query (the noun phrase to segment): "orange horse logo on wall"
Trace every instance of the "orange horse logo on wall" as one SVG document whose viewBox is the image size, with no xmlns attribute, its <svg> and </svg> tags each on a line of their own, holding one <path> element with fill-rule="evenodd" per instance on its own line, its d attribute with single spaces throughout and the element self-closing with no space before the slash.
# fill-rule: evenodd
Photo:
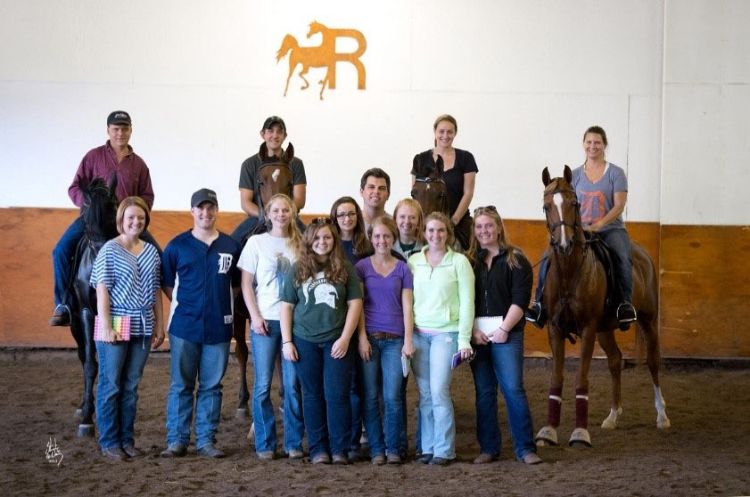
<svg viewBox="0 0 750 497">
<path fill-rule="evenodd" d="M 284 93 L 286 97 L 290 80 L 298 65 L 303 65 L 298 75 L 303 81 L 302 91 L 311 86 L 305 76 L 311 67 L 316 68 L 328 68 L 325 77 L 318 82 L 321 86 L 319 96 L 322 101 L 326 86 L 331 89 L 336 89 L 336 63 L 341 62 L 349 62 L 355 66 L 357 73 L 357 86 L 360 90 L 366 88 L 366 73 L 364 64 L 359 60 L 366 49 L 367 45 L 365 37 L 360 31 L 353 29 L 340 29 L 329 28 L 317 21 L 313 21 L 307 34 L 308 39 L 318 33 L 322 34 L 322 43 L 318 46 L 300 46 L 296 38 L 290 34 L 285 35 L 281 46 L 276 55 L 277 63 L 289 53 L 289 69 Z M 354 52 L 346 53 L 336 53 L 336 39 L 340 37 L 346 37 L 354 39 L 357 44 L 357 48 Z"/>
</svg>

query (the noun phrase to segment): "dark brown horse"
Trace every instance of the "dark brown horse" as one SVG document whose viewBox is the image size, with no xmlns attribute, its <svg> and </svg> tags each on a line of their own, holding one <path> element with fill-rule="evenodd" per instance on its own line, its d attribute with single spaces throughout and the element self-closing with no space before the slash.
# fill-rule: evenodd
<svg viewBox="0 0 750 497">
<path fill-rule="evenodd" d="M 544 298 L 550 318 L 548 330 L 548 337 L 553 356 L 553 364 L 548 405 L 548 424 L 537 433 L 536 440 L 538 445 L 557 445 L 557 428 L 560 422 L 566 337 L 579 336 L 581 341 L 580 365 L 576 379 L 576 427 L 569 440 L 570 445 L 591 446 L 588 424 L 588 373 L 596 339 L 606 354 L 612 381 L 612 397 L 611 410 L 601 428 L 614 429 L 621 413 L 621 378 L 622 354 L 616 342 L 614 330 L 618 325 L 614 312 L 609 311 L 606 304 L 607 280 L 604 268 L 595 255 L 584 235 L 576 193 L 571 185 L 572 173 L 569 167 L 565 166 L 563 177 L 551 178 L 547 168 L 543 170 L 544 196 L 544 207 L 550 239 L 550 265 L 544 289 Z M 644 249 L 636 243 L 632 243 L 633 277 L 633 303 L 638 310 L 638 338 L 645 343 L 648 364 L 653 384 L 658 428 L 668 428 L 670 424 L 659 384 L 660 349 L 657 323 L 658 313 L 658 284 L 656 271 L 652 261 Z"/>
<path fill-rule="evenodd" d="M 98 178 L 82 188 L 84 198 L 81 215 L 84 225 L 84 234 L 77 247 L 70 290 L 71 332 L 76 342 L 78 355 L 83 369 L 83 395 L 81 403 L 76 412 L 80 419 L 77 433 L 79 437 L 94 435 L 94 384 L 98 370 L 94 340 L 94 317 L 97 312 L 96 292 L 91 286 L 89 281 L 96 256 L 104 243 L 118 234 L 116 224 L 117 200 L 114 194 L 117 179 L 114 175 L 109 185 L 102 179 Z"/>
<path fill-rule="evenodd" d="M 412 198 L 420 204 L 425 217 L 435 211 L 443 213 L 450 217 L 451 213 L 449 209 L 447 185 L 443 179 L 444 165 L 442 157 L 439 154 L 435 163 L 435 167 L 422 161 L 415 165 L 415 181 L 411 193 Z"/>
<path fill-rule="evenodd" d="M 292 198 L 293 189 L 291 163 L 294 156 L 294 146 L 290 143 L 279 159 L 274 161 L 268 156 L 266 144 L 262 143 L 259 153 L 262 163 L 257 173 L 257 191 L 253 193 L 259 208 L 258 223 L 242 242 L 243 248 L 247 238 L 253 235 L 266 232 L 268 228 L 266 222 L 266 214 L 265 209 L 268 202 L 276 193 L 283 193 Z M 235 354 L 240 367 L 240 386 L 238 407 L 236 415 L 239 419 L 249 417 L 249 402 L 250 398 L 246 374 L 249 351 L 246 339 L 246 325 L 249 319 L 249 313 L 241 293 L 235 301 L 233 327 L 233 336 L 236 343 Z"/>
</svg>

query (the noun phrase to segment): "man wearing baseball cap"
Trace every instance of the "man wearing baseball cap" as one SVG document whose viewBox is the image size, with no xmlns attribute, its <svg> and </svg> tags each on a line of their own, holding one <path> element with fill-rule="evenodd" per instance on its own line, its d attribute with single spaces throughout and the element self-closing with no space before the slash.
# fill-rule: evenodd
<svg viewBox="0 0 750 497">
<path fill-rule="evenodd" d="M 279 162 L 286 152 L 281 146 L 287 137 L 286 126 L 282 118 L 274 115 L 267 118 L 264 122 L 260 135 L 263 140 L 258 153 L 248 158 L 242 163 L 239 184 L 241 208 L 249 217 L 239 225 L 232 234 L 233 238 L 241 243 L 247 235 L 254 230 L 261 215 L 260 201 L 255 194 L 260 192 L 259 177 L 259 170 L 263 164 Z M 304 207 L 306 200 L 306 175 L 302 160 L 294 156 L 289 163 L 292 174 L 292 187 L 291 196 L 299 212 Z M 305 229 L 302 224 L 300 229 Z"/>
<path fill-rule="evenodd" d="M 117 110 L 110 113 L 107 119 L 107 133 L 109 138 L 105 144 L 89 151 L 83 158 L 68 190 L 69 197 L 78 208 L 82 207 L 83 195 L 81 187 L 100 177 L 109 183 L 114 175 L 117 180 L 115 194 L 118 202 L 130 196 L 139 196 L 144 200 L 150 209 L 153 205 L 154 197 L 149 169 L 141 157 L 134 153 L 129 143 L 132 132 L 131 116 L 125 111 Z M 54 294 L 55 309 L 48 323 L 52 326 L 68 326 L 70 322 L 67 289 L 71 277 L 72 263 L 78 243 L 83 236 L 84 230 L 83 220 L 79 217 L 67 229 L 53 250 Z M 158 248 L 158 244 L 147 230 L 140 237 Z"/>
<path fill-rule="evenodd" d="M 161 453 L 161 457 L 181 457 L 186 454 L 190 439 L 194 409 L 195 443 L 198 455 L 213 458 L 225 457 L 223 451 L 217 448 L 215 438 L 220 420 L 222 397 L 222 380 L 226 370 L 232 334 L 233 312 L 232 302 L 239 290 L 240 276 L 236 266 L 240 251 L 240 245 L 230 237 L 216 229 L 218 203 L 216 192 L 203 187 L 191 196 L 191 212 L 194 223 L 191 229 L 177 236 L 166 246 L 162 258 L 163 289 L 168 298 L 175 304 L 168 331 L 171 361 L 171 382 L 167 399 L 166 425 L 167 429 L 167 448 Z"/>
</svg>

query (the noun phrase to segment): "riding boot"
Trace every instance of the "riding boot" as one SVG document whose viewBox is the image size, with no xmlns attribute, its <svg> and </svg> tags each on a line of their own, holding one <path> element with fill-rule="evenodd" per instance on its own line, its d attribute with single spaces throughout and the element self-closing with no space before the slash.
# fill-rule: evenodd
<svg viewBox="0 0 750 497">
<path fill-rule="evenodd" d="M 619 328 L 621 331 L 625 331 L 629 329 L 631 323 L 637 320 L 637 314 L 635 309 L 633 305 L 628 301 L 622 301 L 617 308 L 616 314 L 619 324 Z"/>
<path fill-rule="evenodd" d="M 532 301 L 529 306 L 525 311 L 525 319 L 532 324 L 538 328 L 543 329 L 546 324 L 548 317 L 545 309 L 542 305 L 542 301 Z"/>
<path fill-rule="evenodd" d="M 52 315 L 49 320 L 49 326 L 70 326 L 70 312 L 68 306 L 63 304 L 58 304 L 55 308 Z"/>
</svg>

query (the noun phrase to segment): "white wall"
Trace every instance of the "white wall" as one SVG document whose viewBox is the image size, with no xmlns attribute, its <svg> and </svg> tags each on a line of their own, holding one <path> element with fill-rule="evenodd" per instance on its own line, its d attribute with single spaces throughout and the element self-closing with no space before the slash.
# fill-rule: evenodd
<svg viewBox="0 0 750 497">
<path fill-rule="evenodd" d="M 546 1 L 479 0 L 468 2 L 441 0 L 361 2 L 341 1 L 312 2 L 299 0 L 259 2 L 245 0 L 130 2 L 72 0 L 19 2 L 0 0 L 0 162 L 6 186 L 0 190 L 0 206 L 69 207 L 66 189 L 84 152 L 105 141 L 105 115 L 118 107 L 128 110 L 134 118 L 133 146 L 151 167 L 156 194 L 155 209 L 186 209 L 190 193 L 202 185 L 217 189 L 224 210 L 240 210 L 237 183 L 240 162 L 257 151 L 261 124 L 268 115 L 279 114 L 286 120 L 290 138 L 308 170 L 308 212 L 325 212 L 337 196 L 357 193 L 360 174 L 376 164 L 391 172 L 394 200 L 408 195 L 411 157 L 432 144 L 432 119 L 448 111 L 460 121 L 456 146 L 473 151 L 480 167 L 474 206 L 493 202 L 509 218 L 541 219 L 541 170 L 546 164 L 557 174 L 565 163 L 576 166 L 582 159 L 581 132 L 592 123 L 604 126 L 610 137 L 609 159 L 627 169 L 631 187 L 627 216 L 631 220 L 672 222 L 727 224 L 747 220 L 747 214 L 727 212 L 710 197 L 686 217 L 677 216 L 684 190 L 695 191 L 706 182 L 698 135 L 707 136 L 718 151 L 729 137 L 737 160 L 750 155 L 740 133 L 748 105 L 747 88 L 726 83 L 747 80 L 747 73 L 736 74 L 747 45 L 730 41 L 740 33 L 744 2 L 680 2 L 596 0 Z M 319 38 L 304 38 L 313 19 L 333 27 L 357 28 L 366 35 L 367 90 L 357 91 L 355 70 L 339 63 L 337 88 L 318 100 L 316 83 L 325 71 L 310 69 L 311 89 L 300 91 L 300 80 L 294 75 L 287 97 L 282 96 L 288 61 L 275 62 L 275 55 L 285 34 L 290 33 L 304 45 L 318 45 Z M 714 31 L 723 35 L 712 46 L 722 52 L 722 78 L 709 88 L 700 84 L 702 74 L 688 69 L 716 57 L 699 39 L 714 37 Z M 717 120 L 728 119 L 735 125 L 714 129 L 682 122 L 682 114 L 711 106 L 717 100 L 727 105 Z M 716 169 L 738 173 L 743 161 L 731 162 L 727 152 Z M 682 55 L 683 38 L 692 41 L 699 62 Z M 700 31 L 706 9 L 717 28 Z M 705 91 L 696 109 L 684 106 Z M 673 147 L 674 140 L 687 141 L 691 147 Z"/>
</svg>

